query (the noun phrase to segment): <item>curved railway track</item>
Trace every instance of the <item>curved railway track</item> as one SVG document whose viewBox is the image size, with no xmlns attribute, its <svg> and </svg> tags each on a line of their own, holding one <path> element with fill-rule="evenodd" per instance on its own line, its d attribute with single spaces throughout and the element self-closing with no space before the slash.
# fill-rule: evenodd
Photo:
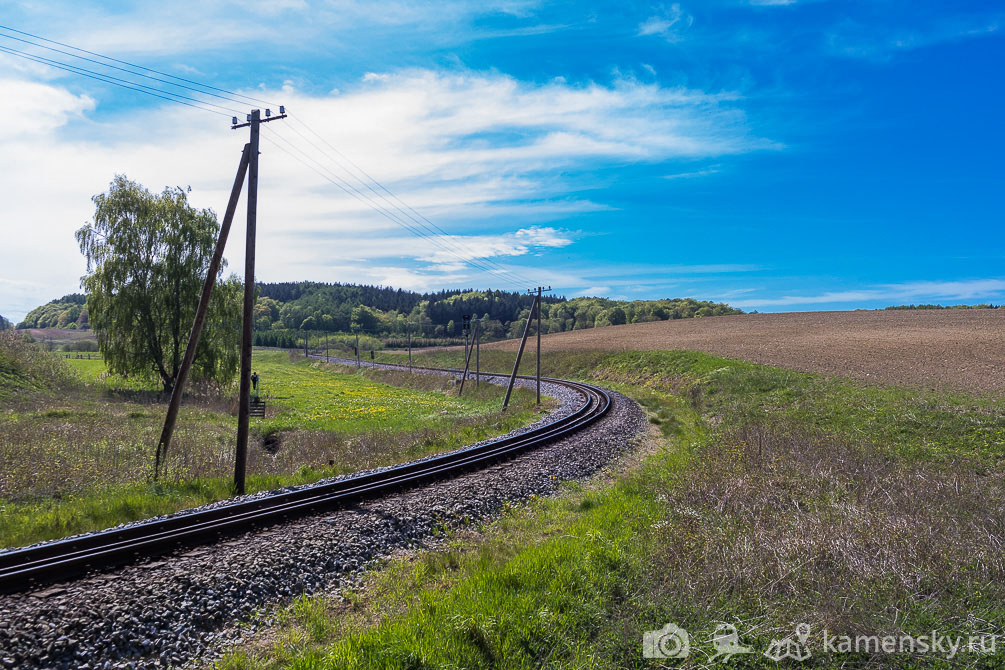
<svg viewBox="0 0 1005 670">
<path fill-rule="evenodd" d="M 415 462 L 403 464 L 379 471 L 203 510 L 11 551 L 0 554 L 0 594 L 24 591 L 49 583 L 65 581 L 190 547 L 205 544 L 306 516 L 354 504 L 372 498 L 483 468 L 568 436 L 600 419 L 611 408 L 611 398 L 604 389 L 586 384 L 550 378 L 541 379 L 577 390 L 584 400 L 572 413 L 529 431 Z M 460 370 L 413 367 L 419 370 L 460 373 Z M 481 373 L 484 378 L 497 378 L 503 375 Z"/>
</svg>

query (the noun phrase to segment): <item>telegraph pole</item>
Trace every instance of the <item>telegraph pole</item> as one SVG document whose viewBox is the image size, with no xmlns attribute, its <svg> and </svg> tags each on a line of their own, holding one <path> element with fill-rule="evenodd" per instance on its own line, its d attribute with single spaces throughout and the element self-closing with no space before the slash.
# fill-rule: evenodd
<svg viewBox="0 0 1005 670">
<path fill-rule="evenodd" d="M 540 286 L 535 289 L 530 289 L 529 293 L 536 291 L 537 297 L 535 302 L 537 309 L 537 345 L 536 368 L 536 380 L 537 404 L 540 405 L 541 399 L 540 389 L 541 385 L 541 315 L 542 291 L 552 291 L 550 286 L 546 288 Z"/>
<path fill-rule="evenodd" d="M 411 341 L 410 322 L 406 321 L 406 328 L 408 344 L 408 360 L 409 372 L 412 373 L 412 364 L 411 345 Z"/>
<path fill-rule="evenodd" d="M 462 377 L 458 394 L 460 396 L 463 392 L 464 385 L 467 378 L 470 366 L 470 362 L 471 356 L 475 349 L 474 342 L 477 336 L 477 321 L 476 319 L 472 321 L 474 323 L 472 335 L 472 341 L 471 345 L 467 350 L 465 358 L 465 365 Z M 465 327 L 467 328 L 468 324 L 472 322 L 469 316 L 465 318 Z"/>
<path fill-rule="evenodd" d="M 355 348 L 357 367 L 360 367 L 359 344 L 359 333 L 358 328 L 354 328 L 355 336 Z"/>
<path fill-rule="evenodd" d="M 537 306 L 539 298 L 536 297 L 527 319 L 518 350 L 513 370 L 504 399 L 503 410 L 507 408 L 519 368 L 526 342 L 529 332 L 534 313 L 534 310 Z"/>
<path fill-rule="evenodd" d="M 480 363 L 479 359 L 480 353 L 480 329 L 477 327 L 481 320 L 476 320 L 475 329 L 475 352 L 476 364 L 475 368 L 476 388 L 480 388 Z"/>
<path fill-rule="evenodd" d="M 462 332 L 464 339 L 464 353 L 465 367 L 470 357 L 469 346 L 470 323 L 471 315 L 462 315 Z"/>
<path fill-rule="evenodd" d="M 232 128 L 250 127 L 250 149 L 248 170 L 247 221 L 244 294 L 240 372 L 239 409 L 234 482 L 236 495 L 245 494 L 245 477 L 250 416 L 250 400 L 253 321 L 253 311 L 255 296 L 255 264 L 260 131 L 261 123 L 286 118 L 285 108 L 281 106 L 279 116 L 273 117 L 268 108 L 263 120 L 259 109 L 252 110 L 245 124 L 238 124 L 235 116 Z"/>
</svg>

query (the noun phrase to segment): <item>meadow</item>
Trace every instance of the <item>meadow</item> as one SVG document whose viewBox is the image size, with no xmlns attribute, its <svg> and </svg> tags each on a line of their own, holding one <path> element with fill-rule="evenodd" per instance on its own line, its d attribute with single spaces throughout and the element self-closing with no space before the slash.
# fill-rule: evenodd
<svg viewBox="0 0 1005 670">
<path fill-rule="evenodd" d="M 48 366 L 59 379 L 59 385 L 32 384 L 30 375 L 12 376 L 0 417 L 0 546 L 19 546 L 170 512 L 230 497 L 237 407 L 233 389 L 196 385 L 183 405 L 163 474 L 158 481 L 151 481 L 152 455 L 161 430 L 165 405 L 156 387 L 147 381 L 109 376 L 101 360 L 69 359 L 34 352 L 39 365 Z M 500 412 L 501 392 L 496 386 L 468 387 L 461 398 L 449 379 L 332 366 L 283 352 L 260 351 L 255 353 L 255 366 L 268 407 L 265 419 L 253 419 L 247 478 L 248 493 L 313 482 L 323 478 L 382 466 L 452 449 L 511 430 L 533 420 L 539 412 L 530 393 L 519 393 L 514 411 Z"/>
<path fill-rule="evenodd" d="M 354 590 L 300 599 L 280 612 L 277 626 L 215 665 L 222 670 L 281 668 L 500 668 L 565 667 L 588 668 L 711 667 L 715 626 L 735 625 L 741 643 L 757 651 L 728 660 L 730 668 L 774 668 L 780 665 L 762 655 L 772 640 L 793 636 L 797 623 L 809 624 L 811 658 L 801 666 L 823 668 L 999 668 L 1005 666 L 1005 474 L 1005 407 L 1000 397 L 863 383 L 682 351 L 551 353 L 542 363 L 547 374 L 599 382 L 634 397 L 649 414 L 650 431 L 643 446 L 588 483 L 569 483 L 562 495 L 518 504 L 479 532 L 456 533 L 438 549 L 396 557 L 372 568 Z M 822 631 L 833 634 L 919 636 L 933 632 L 999 642 L 995 651 L 965 648 L 957 653 L 832 653 L 822 647 Z M 691 654 L 685 659 L 643 660 L 642 635 L 670 622 L 691 632 Z M 501 369 L 510 355 L 483 351 L 483 369 Z M 448 351 L 423 356 L 424 365 L 441 362 Z"/>
</svg>

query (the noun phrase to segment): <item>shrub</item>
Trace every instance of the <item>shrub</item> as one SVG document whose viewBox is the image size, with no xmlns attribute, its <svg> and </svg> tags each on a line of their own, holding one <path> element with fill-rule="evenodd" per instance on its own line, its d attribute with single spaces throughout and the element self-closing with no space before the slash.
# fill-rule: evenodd
<svg viewBox="0 0 1005 670">
<path fill-rule="evenodd" d="M 34 340 L 27 332 L 22 338 L 14 331 L 3 331 L 0 335 L 0 379 L 4 383 L 0 388 L 0 396 L 24 390 L 56 390 L 76 385 L 79 379 L 70 366 L 63 360 L 47 353 L 33 344 Z"/>
</svg>

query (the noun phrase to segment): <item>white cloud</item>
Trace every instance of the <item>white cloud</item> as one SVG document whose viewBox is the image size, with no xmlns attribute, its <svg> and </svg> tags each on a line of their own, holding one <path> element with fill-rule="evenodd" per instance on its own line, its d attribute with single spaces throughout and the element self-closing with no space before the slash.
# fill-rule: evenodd
<svg viewBox="0 0 1005 670">
<path fill-rule="evenodd" d="M 575 293 L 572 297 L 603 297 L 609 295 L 612 290 L 610 286 L 591 286 Z"/>
<path fill-rule="evenodd" d="M 639 25 L 637 35 L 642 36 L 658 35 L 673 43 L 682 40 L 681 32 L 693 25 L 693 16 L 685 12 L 678 3 L 673 3 L 670 8 L 657 15 L 651 16 Z"/>
<path fill-rule="evenodd" d="M 828 291 L 813 295 L 784 295 L 778 298 L 748 299 L 731 302 L 734 306 L 745 308 L 831 304 L 860 304 L 869 302 L 886 301 L 893 303 L 912 303 L 937 301 L 986 300 L 999 300 L 1005 297 L 1005 280 L 997 279 L 978 279 L 959 281 L 921 281 L 879 285 L 867 288 L 841 291 Z"/>
<path fill-rule="evenodd" d="M 508 269 L 561 287 L 588 286 L 578 277 L 519 266 L 517 260 L 572 245 L 577 237 L 553 222 L 584 212 L 602 211 L 607 205 L 574 195 L 580 189 L 597 186 L 576 174 L 603 165 L 715 157 L 777 146 L 749 135 L 737 96 L 621 80 L 612 84 L 528 83 L 497 73 L 413 70 L 383 75 L 332 95 L 309 96 L 289 86 L 280 91 L 247 90 L 248 94 L 287 103 L 292 119 L 266 124 L 263 138 L 284 147 L 287 139 L 319 161 L 318 170 L 338 170 L 306 141 L 332 152 L 297 121 L 302 119 L 371 174 L 480 258 L 508 259 Z M 106 114 L 89 97 L 72 94 L 56 84 L 13 78 L 0 81 L 0 99 L 17 99 L 33 113 L 0 146 L 0 163 L 13 167 L 0 182 L 5 244 L 0 247 L 0 280 L 22 279 L 34 287 L 35 305 L 77 288 L 84 266 L 72 234 L 94 213 L 90 197 L 106 190 L 114 174 L 122 173 L 156 191 L 167 185 L 193 186 L 192 203 L 222 213 L 245 134 L 230 131 L 227 119 L 172 105 Z M 392 222 L 340 190 L 266 140 L 262 143 L 258 270 L 264 280 L 397 281 L 402 287 L 420 289 L 449 285 L 502 285 L 497 278 L 482 278 L 428 241 L 411 238 Z M 242 268 L 243 214 L 235 223 L 228 254 L 232 271 Z M 356 183 L 366 198 L 377 199 L 375 193 Z M 12 309 L 5 299 L 0 311 Z"/>
<path fill-rule="evenodd" d="M 526 242 L 528 245 L 535 246 L 559 248 L 572 244 L 573 240 L 564 232 L 551 227 L 540 227 L 532 226 L 532 227 L 519 230 L 515 233 L 515 237 L 519 240 Z"/>
<path fill-rule="evenodd" d="M 81 118 L 84 113 L 94 109 L 96 101 L 85 95 L 78 96 L 56 86 L 17 79 L 0 79 L 0 100 L 16 101 L 16 105 L 0 124 L 0 139 L 21 138 L 25 135 L 34 135 L 47 134 L 67 124 L 71 117 Z M 16 164 L 6 163 L 9 167 Z"/>
</svg>

